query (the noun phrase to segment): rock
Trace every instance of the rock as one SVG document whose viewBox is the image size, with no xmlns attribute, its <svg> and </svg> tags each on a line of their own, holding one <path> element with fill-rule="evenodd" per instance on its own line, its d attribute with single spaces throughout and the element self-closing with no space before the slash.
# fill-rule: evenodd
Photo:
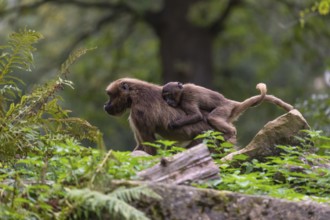
<svg viewBox="0 0 330 220">
<path fill-rule="evenodd" d="M 133 205 L 145 212 L 150 219 L 183 220 L 192 219 L 209 220 L 254 219 L 272 220 L 277 219 L 304 220 L 317 219 L 328 220 L 330 215 L 330 206 L 309 201 L 295 202 L 263 196 L 256 196 L 244 195 L 236 193 L 205 189 L 200 189 L 187 186 L 180 186 L 165 184 L 156 184 L 154 183 L 149 186 L 164 199 L 158 201 L 148 200 L 140 201 Z"/>
<path fill-rule="evenodd" d="M 299 141 L 294 136 L 301 136 L 306 135 L 301 132 L 301 130 L 311 129 L 307 122 L 298 110 L 295 109 L 279 117 L 274 120 L 267 123 L 256 135 L 253 139 L 247 146 L 242 149 L 232 153 L 228 155 L 221 159 L 223 161 L 231 161 L 235 155 L 243 154 L 249 156 L 249 160 L 256 159 L 261 160 L 268 156 L 274 156 L 279 154 L 279 150 L 275 145 L 299 145 Z"/>
<path fill-rule="evenodd" d="M 135 150 L 131 152 L 131 156 L 135 157 L 146 156 L 152 156 L 144 151 L 139 150 Z"/>
</svg>

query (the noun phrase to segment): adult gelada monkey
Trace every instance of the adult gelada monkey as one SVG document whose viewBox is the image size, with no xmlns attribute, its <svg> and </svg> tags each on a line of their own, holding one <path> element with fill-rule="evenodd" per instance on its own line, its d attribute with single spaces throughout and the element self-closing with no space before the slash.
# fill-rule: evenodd
<svg viewBox="0 0 330 220">
<path fill-rule="evenodd" d="M 106 89 L 106 91 L 110 99 L 103 107 L 108 114 L 116 116 L 122 114 L 125 110 L 130 109 L 129 121 L 137 143 L 135 150 L 143 150 L 150 154 L 156 154 L 156 149 L 152 147 L 142 145 L 143 142 L 152 142 L 156 140 L 156 134 L 158 134 L 164 138 L 179 141 L 191 141 L 197 135 L 212 128 L 206 121 L 200 121 L 192 125 L 188 125 L 175 130 L 169 130 L 168 125 L 173 118 L 179 118 L 184 116 L 185 114 L 183 110 L 179 108 L 173 108 L 166 103 L 162 97 L 162 86 L 157 85 L 136 79 L 128 78 L 122 78 L 110 83 Z M 207 114 L 208 112 L 203 112 L 203 114 Z"/>
<path fill-rule="evenodd" d="M 266 85 L 262 83 L 257 84 L 257 88 L 261 94 L 256 96 L 251 97 L 241 102 L 236 101 L 225 98 L 223 95 L 215 91 L 193 84 L 184 84 L 177 82 L 170 82 L 163 86 L 162 95 L 164 99 L 170 106 L 182 108 L 186 115 L 186 116 L 177 118 L 169 123 L 168 127 L 171 129 L 181 128 L 187 125 L 190 125 L 205 119 L 213 128 L 223 133 L 226 140 L 233 138 L 232 142 L 235 142 L 236 134 L 236 129 L 232 123 L 248 108 L 258 105 L 264 100 L 278 105 L 288 111 L 293 109 L 293 107 L 276 97 L 270 95 L 266 95 L 267 89 Z M 205 118 L 203 114 L 201 114 L 201 109 L 210 112 Z"/>
</svg>

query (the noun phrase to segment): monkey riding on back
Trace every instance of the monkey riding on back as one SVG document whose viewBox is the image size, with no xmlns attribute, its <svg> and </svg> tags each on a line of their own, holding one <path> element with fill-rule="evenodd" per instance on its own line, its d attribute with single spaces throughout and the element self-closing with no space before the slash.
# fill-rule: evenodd
<svg viewBox="0 0 330 220">
<path fill-rule="evenodd" d="M 264 100 L 270 102 L 279 106 L 287 111 L 293 110 L 293 107 L 275 96 L 270 95 L 266 95 L 267 89 L 266 85 L 264 83 L 260 83 L 255 87 L 260 91 L 261 95 L 254 96 L 247 99 L 242 102 L 231 100 L 226 98 L 221 94 L 217 92 L 191 83 L 185 84 L 178 82 L 169 82 L 163 86 L 162 93 L 163 99 L 171 106 L 175 108 L 181 108 L 186 114 L 186 116 L 175 119 L 168 124 L 169 129 L 175 129 L 184 127 L 184 126 L 193 124 L 202 120 L 207 121 L 214 129 L 223 133 L 225 139 L 235 144 L 236 138 L 236 129 L 233 123 L 244 111 L 251 107 L 258 105 Z M 206 116 L 201 113 L 202 110 L 209 112 Z"/>
</svg>

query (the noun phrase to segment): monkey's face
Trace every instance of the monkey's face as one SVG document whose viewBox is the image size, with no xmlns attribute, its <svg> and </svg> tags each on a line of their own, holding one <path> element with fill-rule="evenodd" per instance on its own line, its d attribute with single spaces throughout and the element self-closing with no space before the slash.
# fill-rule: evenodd
<svg viewBox="0 0 330 220">
<path fill-rule="evenodd" d="M 165 84 L 162 89 L 162 95 L 163 99 L 167 102 L 167 104 L 173 107 L 177 107 L 180 103 L 183 87 L 182 83 L 176 82 L 170 82 L 166 84 Z"/>
<path fill-rule="evenodd" d="M 167 104 L 173 107 L 177 107 L 178 105 L 178 104 L 175 100 L 172 94 L 168 93 L 163 93 L 163 98 L 166 102 Z"/>
<path fill-rule="evenodd" d="M 130 88 L 128 83 L 124 81 L 117 80 L 112 83 L 107 87 L 106 91 L 109 97 L 109 101 L 104 105 L 104 109 L 108 114 L 113 115 L 120 115 L 125 112 L 126 109 L 131 107 L 132 99 L 131 101 L 130 94 Z"/>
</svg>

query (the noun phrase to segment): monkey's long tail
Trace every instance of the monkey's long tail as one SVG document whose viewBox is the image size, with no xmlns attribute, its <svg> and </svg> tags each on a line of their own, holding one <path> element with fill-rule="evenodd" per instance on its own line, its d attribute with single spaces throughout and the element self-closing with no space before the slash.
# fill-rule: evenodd
<svg viewBox="0 0 330 220">
<path fill-rule="evenodd" d="M 266 95 L 264 99 L 264 101 L 266 101 L 274 104 L 277 105 L 287 111 L 290 111 L 294 109 L 295 108 L 291 105 L 276 97 L 272 95 Z"/>
<path fill-rule="evenodd" d="M 231 121 L 235 121 L 239 116 L 241 114 L 249 108 L 258 105 L 265 99 L 267 91 L 267 87 L 266 84 L 262 83 L 258 83 L 256 87 L 260 92 L 260 95 L 254 96 L 247 99 L 242 102 L 239 103 L 232 113 L 229 120 Z"/>
</svg>

